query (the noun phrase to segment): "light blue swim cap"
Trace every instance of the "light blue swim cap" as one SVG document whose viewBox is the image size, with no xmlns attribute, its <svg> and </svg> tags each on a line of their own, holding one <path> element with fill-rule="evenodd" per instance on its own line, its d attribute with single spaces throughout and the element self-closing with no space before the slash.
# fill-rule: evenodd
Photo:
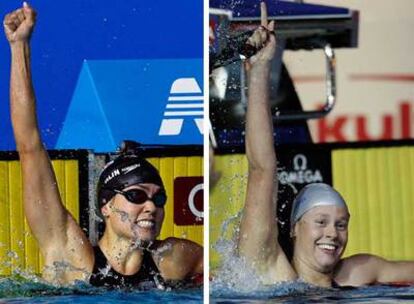
<svg viewBox="0 0 414 304">
<path fill-rule="evenodd" d="M 305 186 L 298 194 L 294 200 L 293 203 L 290 220 L 290 225 L 292 229 L 295 224 L 306 212 L 315 207 L 322 206 L 335 206 L 345 208 L 348 213 L 348 208 L 344 200 L 340 194 L 334 189 L 330 186 L 326 184 L 322 183 L 313 183 Z"/>
</svg>

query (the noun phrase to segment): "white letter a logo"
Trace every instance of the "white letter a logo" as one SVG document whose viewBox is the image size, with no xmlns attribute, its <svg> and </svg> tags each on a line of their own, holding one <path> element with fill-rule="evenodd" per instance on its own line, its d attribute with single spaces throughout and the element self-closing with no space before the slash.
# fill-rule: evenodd
<svg viewBox="0 0 414 304">
<path fill-rule="evenodd" d="M 164 136 L 180 135 L 184 121 L 184 119 L 194 121 L 200 133 L 203 134 L 203 97 L 202 92 L 195 78 L 179 78 L 172 83 L 170 94 L 162 122 L 159 131 L 159 135 Z"/>
</svg>

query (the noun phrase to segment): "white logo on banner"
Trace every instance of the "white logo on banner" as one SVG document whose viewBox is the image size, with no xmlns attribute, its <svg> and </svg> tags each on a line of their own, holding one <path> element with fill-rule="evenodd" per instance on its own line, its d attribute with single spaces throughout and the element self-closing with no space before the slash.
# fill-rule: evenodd
<svg viewBox="0 0 414 304">
<path fill-rule="evenodd" d="M 184 120 L 189 121 L 189 120 L 195 123 L 200 133 L 203 134 L 203 108 L 204 108 L 202 91 L 195 78 L 179 78 L 174 81 L 171 87 L 170 94 L 159 131 L 159 136 L 169 136 L 180 135 L 184 121 Z"/>
<path fill-rule="evenodd" d="M 280 171 L 278 174 L 278 178 L 281 184 L 288 184 L 295 183 L 300 184 L 318 182 L 322 182 L 323 178 L 319 170 L 313 170 L 307 169 L 307 159 L 305 155 L 301 154 L 296 154 L 293 159 L 293 171 Z"/>
<path fill-rule="evenodd" d="M 194 216 L 199 218 L 203 218 L 203 211 L 198 210 L 195 205 L 195 195 L 196 195 L 198 191 L 202 191 L 203 189 L 203 184 L 197 184 L 190 192 L 188 198 L 188 205 L 190 210 Z"/>
</svg>

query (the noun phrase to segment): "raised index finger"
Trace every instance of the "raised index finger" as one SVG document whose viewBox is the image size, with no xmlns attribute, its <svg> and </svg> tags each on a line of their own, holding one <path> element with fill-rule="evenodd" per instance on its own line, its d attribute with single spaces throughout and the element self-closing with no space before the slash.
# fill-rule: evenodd
<svg viewBox="0 0 414 304">
<path fill-rule="evenodd" d="M 267 9 L 266 4 L 263 0 L 260 5 L 261 9 L 261 26 L 267 28 L 268 20 Z"/>
</svg>

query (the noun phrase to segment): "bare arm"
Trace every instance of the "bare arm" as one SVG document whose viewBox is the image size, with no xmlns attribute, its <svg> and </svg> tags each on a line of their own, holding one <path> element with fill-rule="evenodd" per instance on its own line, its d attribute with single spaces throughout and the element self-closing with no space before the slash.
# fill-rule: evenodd
<svg viewBox="0 0 414 304">
<path fill-rule="evenodd" d="M 265 41 L 264 47 L 251 60 L 251 65 L 249 77 L 249 93 L 246 130 L 246 152 L 248 160 L 248 180 L 246 198 L 240 229 L 239 246 L 239 254 L 252 264 L 263 277 L 265 283 L 273 283 L 284 280 L 293 280 L 296 276 L 277 240 L 278 232 L 276 213 L 276 202 L 277 184 L 275 180 L 276 170 L 276 158 L 273 139 L 273 123 L 270 110 L 268 93 L 269 85 L 270 63 L 274 55 L 276 44 L 274 36 L 268 34 L 274 30 L 274 23 L 267 23 L 266 5 L 262 2 L 261 6 L 262 14 L 262 27 L 252 36 L 253 44 L 257 47 L 261 47 L 260 41 Z"/>
<path fill-rule="evenodd" d="M 171 280 L 180 280 L 194 276 L 194 275 L 203 273 L 203 249 L 200 245 L 188 240 L 175 238 L 171 237 L 171 238 L 166 239 L 158 249 L 159 267 L 164 278 Z"/>
<path fill-rule="evenodd" d="M 3 23 L 6 36 L 9 42 L 11 51 L 10 105 L 12 122 L 17 149 L 21 160 L 23 183 L 23 197 L 25 214 L 30 227 L 38 243 L 47 264 L 53 260 L 65 257 L 67 246 L 75 238 L 86 240 L 85 236 L 74 220 L 62 204 L 55 176 L 47 153 L 41 141 L 36 115 L 34 90 L 32 85 L 30 61 L 30 38 L 35 22 L 36 14 L 34 10 L 25 3 L 24 6 L 6 16 Z"/>
<path fill-rule="evenodd" d="M 335 279 L 336 282 L 341 285 L 354 286 L 359 286 L 377 283 L 393 283 L 397 282 L 412 283 L 414 282 L 414 261 L 390 261 L 374 255 L 366 254 L 359 254 L 344 259 L 341 263 L 336 272 Z"/>
</svg>

